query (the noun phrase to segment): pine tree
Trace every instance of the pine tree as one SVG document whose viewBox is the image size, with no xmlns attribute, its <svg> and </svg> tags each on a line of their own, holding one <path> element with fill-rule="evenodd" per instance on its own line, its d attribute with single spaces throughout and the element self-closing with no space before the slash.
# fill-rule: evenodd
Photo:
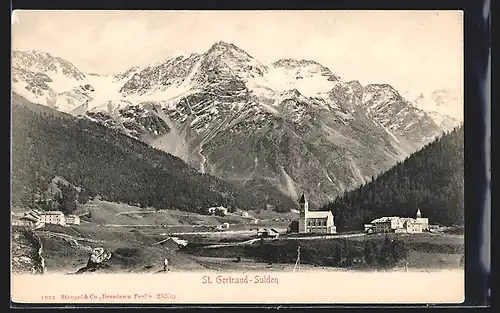
<svg viewBox="0 0 500 313">
<path fill-rule="evenodd" d="M 334 262 L 336 265 L 340 265 L 342 263 L 344 256 L 344 254 L 342 250 L 342 246 L 336 243 L 334 247 Z"/>
<path fill-rule="evenodd" d="M 374 251 L 373 242 L 371 241 L 366 241 L 364 251 L 364 256 L 365 262 L 369 265 L 373 265 L 375 261 L 376 251 Z"/>
</svg>

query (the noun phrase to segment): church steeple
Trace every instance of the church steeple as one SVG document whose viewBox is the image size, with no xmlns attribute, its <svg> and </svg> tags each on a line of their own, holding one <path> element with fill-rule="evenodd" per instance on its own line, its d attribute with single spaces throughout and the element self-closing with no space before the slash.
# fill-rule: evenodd
<svg viewBox="0 0 500 313">
<path fill-rule="evenodd" d="M 416 215 L 417 218 L 421 218 L 421 213 L 420 209 L 418 209 Z"/>
<path fill-rule="evenodd" d="M 301 214 L 305 214 L 306 215 L 308 211 L 308 202 L 306 197 L 304 193 L 303 193 L 299 201 L 300 209 Z"/>
<path fill-rule="evenodd" d="M 299 204 L 303 204 L 307 202 L 306 198 L 304 193 L 303 193 L 299 201 Z"/>
</svg>

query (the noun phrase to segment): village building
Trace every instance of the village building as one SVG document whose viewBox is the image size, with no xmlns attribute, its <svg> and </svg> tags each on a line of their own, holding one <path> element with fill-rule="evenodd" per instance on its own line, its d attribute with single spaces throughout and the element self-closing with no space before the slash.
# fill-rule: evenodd
<svg viewBox="0 0 500 313">
<path fill-rule="evenodd" d="M 25 213 L 23 217 L 29 220 L 35 221 L 39 221 L 40 220 L 40 216 L 42 213 L 42 211 L 37 210 L 33 209 L 26 213 Z"/>
<path fill-rule="evenodd" d="M 422 229 L 426 231 L 427 230 L 429 230 L 429 219 L 427 218 L 423 218 L 421 213 L 420 209 L 418 209 L 416 215 L 416 221 L 422 225 Z"/>
<path fill-rule="evenodd" d="M 303 194 L 299 201 L 300 209 L 299 221 L 298 230 L 299 233 L 327 233 L 332 234 L 336 233 L 336 228 L 334 222 L 334 217 L 331 211 L 309 211 L 308 201 L 305 195 Z"/>
<path fill-rule="evenodd" d="M 185 247 L 188 243 L 188 241 L 186 240 L 181 239 L 178 237 L 170 237 L 171 240 L 174 241 L 177 245 L 181 247 Z"/>
<path fill-rule="evenodd" d="M 218 206 L 220 207 L 212 207 L 208 208 L 208 213 L 210 214 L 214 214 L 218 213 L 223 215 L 227 215 L 228 213 L 228 209 L 222 206 Z"/>
<path fill-rule="evenodd" d="M 216 227 L 215 228 L 219 230 L 229 229 L 229 223 L 224 223 L 220 225 L 216 225 Z"/>
<path fill-rule="evenodd" d="M 248 218 L 249 217 L 249 213 L 245 211 L 242 211 L 241 214 L 242 217 Z"/>
<path fill-rule="evenodd" d="M 15 227 L 16 225 L 25 226 L 31 226 L 37 228 L 42 227 L 46 224 L 54 224 L 66 226 L 69 225 L 80 225 L 80 217 L 76 215 L 69 215 L 65 216 L 63 212 L 59 211 L 44 211 L 33 209 L 28 212 L 24 213 L 20 218 L 13 219 L 12 223 Z"/>
<path fill-rule="evenodd" d="M 40 213 L 40 220 L 42 223 L 49 224 L 66 225 L 66 219 L 62 211 L 44 211 Z"/>
<path fill-rule="evenodd" d="M 420 209 L 417 210 L 416 218 L 408 218 L 396 216 L 388 217 L 384 217 L 378 218 L 374 220 L 369 224 L 364 225 L 365 232 L 370 233 L 421 233 L 425 231 L 429 230 L 429 222 L 428 218 L 422 218 Z"/>
<path fill-rule="evenodd" d="M 262 238 L 276 238 L 279 236 L 279 232 L 276 229 L 272 228 L 270 229 L 264 228 L 262 229 L 258 229 L 257 231 L 257 235 Z"/>
<path fill-rule="evenodd" d="M 41 226 L 40 218 L 39 217 L 37 211 L 32 210 L 32 211 L 22 214 L 24 213 L 13 213 L 11 222 L 12 226 L 24 226 L 37 228 Z"/>
<path fill-rule="evenodd" d="M 35 225 L 35 222 L 29 219 L 27 219 L 23 217 L 19 218 L 16 218 L 12 220 L 12 226 L 27 226 L 31 227 Z"/>
<path fill-rule="evenodd" d="M 438 231 L 440 227 L 439 225 L 429 225 L 429 231 L 433 232 L 434 231 Z"/>
<path fill-rule="evenodd" d="M 80 223 L 80 217 L 76 215 L 70 215 L 66 216 L 66 224 L 68 224 L 79 225 Z"/>
</svg>

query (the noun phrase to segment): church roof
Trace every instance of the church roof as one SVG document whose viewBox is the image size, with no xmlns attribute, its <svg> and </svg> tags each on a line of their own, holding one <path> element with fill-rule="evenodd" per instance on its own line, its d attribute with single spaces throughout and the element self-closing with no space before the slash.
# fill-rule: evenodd
<svg viewBox="0 0 500 313">
<path fill-rule="evenodd" d="M 40 214 L 45 215 L 63 215 L 65 214 L 61 211 L 42 211 L 42 213 Z"/>
<path fill-rule="evenodd" d="M 331 211 L 309 211 L 307 215 L 308 218 L 324 218 L 333 217 L 333 215 Z"/>
<path fill-rule="evenodd" d="M 395 220 L 399 220 L 403 222 L 404 223 L 412 223 L 414 224 L 419 223 L 417 219 L 405 217 L 392 216 L 390 217 L 383 217 L 372 220 L 371 224 L 384 223 L 391 222 L 389 221 Z M 419 219 L 422 220 L 424 219 Z"/>
<path fill-rule="evenodd" d="M 307 201 L 305 195 L 306 194 L 302 194 L 301 199 L 300 197 L 299 203 L 305 203 Z"/>
<path fill-rule="evenodd" d="M 371 221 L 372 224 L 379 223 L 384 223 L 389 222 L 393 220 L 397 220 L 402 218 L 396 216 L 392 216 L 390 217 L 382 217 L 375 219 Z"/>
</svg>

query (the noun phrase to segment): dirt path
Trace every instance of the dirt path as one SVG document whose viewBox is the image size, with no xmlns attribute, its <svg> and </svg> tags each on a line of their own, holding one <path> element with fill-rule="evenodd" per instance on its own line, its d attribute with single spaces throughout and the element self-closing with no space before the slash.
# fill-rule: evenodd
<svg viewBox="0 0 500 313">
<path fill-rule="evenodd" d="M 335 235 L 323 235 L 303 237 L 282 237 L 276 239 L 282 239 L 301 240 L 312 240 L 317 239 L 340 238 L 344 238 L 361 237 L 367 235 L 364 233 L 358 233 L 356 234 L 347 234 L 341 235 L 343 234 Z"/>
<path fill-rule="evenodd" d="M 157 211 L 153 210 L 144 210 L 142 211 L 136 211 L 120 212 L 115 215 L 117 216 L 121 215 L 134 214 L 146 214 L 157 213 Z"/>
<path fill-rule="evenodd" d="M 39 234 L 43 235 L 47 235 L 50 236 L 57 237 L 68 240 L 73 241 L 84 241 L 94 243 L 103 243 L 106 241 L 102 240 L 97 240 L 88 238 L 80 237 L 73 236 L 61 233 L 58 233 L 50 231 L 44 231 Z"/>
<path fill-rule="evenodd" d="M 304 240 L 327 239 L 347 238 L 356 237 L 366 236 L 362 233 L 360 234 L 356 234 L 334 235 L 322 235 L 307 237 L 287 237 L 267 238 L 264 240 L 268 241 L 291 240 Z M 259 238 L 256 238 L 241 242 L 235 242 L 223 243 L 206 246 L 203 248 L 215 248 L 228 247 L 246 245 L 250 245 L 261 239 Z"/>
<path fill-rule="evenodd" d="M 252 244 L 257 241 L 261 239 L 259 238 L 254 238 L 256 239 L 251 239 L 246 241 L 240 242 L 225 243 L 217 244 L 206 246 L 203 248 L 217 248 L 235 246 L 248 245 Z"/>
</svg>

